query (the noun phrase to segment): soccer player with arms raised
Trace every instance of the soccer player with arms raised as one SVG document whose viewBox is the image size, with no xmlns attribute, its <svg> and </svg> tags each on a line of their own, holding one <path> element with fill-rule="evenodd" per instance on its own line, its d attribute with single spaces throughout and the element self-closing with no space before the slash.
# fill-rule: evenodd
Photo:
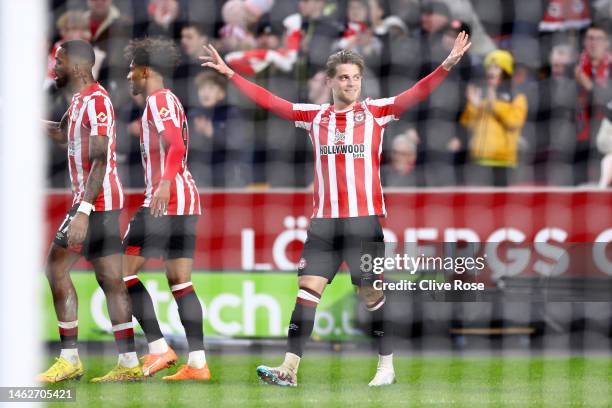
<svg viewBox="0 0 612 408">
<path fill-rule="evenodd" d="M 185 112 L 178 98 L 163 83 L 172 74 L 180 58 L 180 53 L 172 41 L 159 38 L 132 40 L 126 49 L 126 57 L 131 62 L 128 77 L 133 95 L 143 94 L 147 99 L 141 122 L 140 140 L 146 187 L 143 204 L 132 219 L 123 242 L 124 250 L 124 278 L 132 301 L 134 314 L 143 329 L 149 344 L 149 353 L 145 357 L 143 366 L 144 376 L 149 376 L 176 363 L 177 357 L 162 335 L 150 295 L 137 275 L 148 257 L 164 258 L 168 283 L 178 306 L 178 312 L 185 331 L 189 348 L 188 362 L 173 375 L 163 377 L 164 380 L 210 380 L 210 374 L 205 357 L 203 335 L 203 311 L 191 280 L 197 221 L 201 211 L 198 191 L 193 178 L 187 167 L 187 155 L 189 143 L 189 134 Z"/>
<path fill-rule="evenodd" d="M 456 65 L 471 45 L 467 33 L 461 32 L 457 37 L 451 53 L 437 69 L 413 87 L 394 97 L 383 99 L 359 101 L 364 65 L 363 59 L 356 53 L 344 50 L 331 55 L 327 62 L 327 83 L 332 91 L 333 103 L 320 105 L 291 103 L 246 80 L 231 69 L 212 46 L 206 46 L 203 66 L 211 68 L 228 77 L 240 91 L 263 108 L 271 111 L 308 131 L 315 151 L 314 210 L 298 269 L 299 290 L 289 326 L 287 351 L 284 362 L 278 367 L 258 366 L 257 373 L 264 382 L 282 386 L 296 386 L 298 368 L 305 342 L 312 333 L 316 309 L 326 285 L 331 282 L 342 262 L 346 261 L 350 270 L 352 283 L 356 286 L 361 299 L 372 315 L 372 333 L 377 340 L 379 357 L 377 372 L 369 386 L 380 386 L 395 383 L 395 374 L 393 366 L 390 324 L 385 318 L 385 295 L 370 284 L 362 284 L 360 267 L 361 243 L 384 242 L 379 217 L 386 215 L 379 170 L 384 129 L 389 122 L 397 119 L 412 106 L 425 99 L 446 77 L 450 69 Z"/>
<path fill-rule="evenodd" d="M 105 376 L 93 379 L 92 382 L 109 382 L 143 380 L 143 374 L 136 355 L 132 322 L 132 312 L 128 294 L 122 279 L 122 263 L 119 215 L 123 205 L 123 190 L 117 173 L 115 153 L 116 137 L 114 110 L 107 91 L 93 78 L 92 69 L 95 58 L 91 45 L 83 41 L 75 40 L 62 43 L 56 53 L 56 83 L 58 87 L 69 87 L 74 93 L 70 106 L 60 123 L 46 122 L 47 133 L 50 138 L 63 145 L 67 145 L 69 167 L 73 196 L 72 207 L 57 232 L 48 256 L 46 274 L 50 284 L 58 323 L 62 349 L 60 356 L 52 366 L 38 377 L 40 381 L 51 383 L 80 378 L 83 374 L 83 367 L 78 354 L 77 345 L 78 324 L 77 315 L 77 295 L 70 277 L 70 270 L 81 255 L 92 263 L 96 277 L 105 294 L 112 327 L 119 353 L 118 365 Z"/>
</svg>

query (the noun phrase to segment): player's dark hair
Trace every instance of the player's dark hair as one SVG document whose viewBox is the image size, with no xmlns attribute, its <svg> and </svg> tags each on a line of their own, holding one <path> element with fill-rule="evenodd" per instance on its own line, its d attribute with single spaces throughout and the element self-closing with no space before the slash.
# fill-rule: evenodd
<svg viewBox="0 0 612 408">
<path fill-rule="evenodd" d="M 69 59 L 73 60 L 77 59 L 85 62 L 91 66 L 93 66 L 95 62 L 95 56 L 93 48 L 88 42 L 81 40 L 72 40 L 61 43 L 61 47 L 66 51 L 66 53 Z"/>
<path fill-rule="evenodd" d="M 125 49 L 125 56 L 128 61 L 132 61 L 136 65 L 145 66 L 151 68 L 167 79 L 171 77 L 180 60 L 180 53 L 178 48 L 172 40 L 161 38 L 148 38 L 144 38 L 131 40 Z"/>
<path fill-rule="evenodd" d="M 358 53 L 348 50 L 341 50 L 331 55 L 328 59 L 326 65 L 326 73 L 327 77 L 331 78 L 335 76 L 336 72 L 337 66 L 343 64 L 352 64 L 357 65 L 362 74 L 365 68 L 365 63 L 363 58 Z"/>
</svg>

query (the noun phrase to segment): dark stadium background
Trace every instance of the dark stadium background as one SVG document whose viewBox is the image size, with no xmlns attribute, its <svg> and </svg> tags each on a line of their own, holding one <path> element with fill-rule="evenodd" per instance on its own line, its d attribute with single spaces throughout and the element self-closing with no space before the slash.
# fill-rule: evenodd
<svg viewBox="0 0 612 408">
<path fill-rule="evenodd" d="M 606 245 L 612 238 L 612 196 L 603 169 L 610 166 L 597 142 L 601 122 L 610 115 L 605 105 L 612 100 L 611 73 L 600 82 L 600 99 L 589 101 L 593 114 L 587 139 L 579 139 L 578 89 L 573 69 L 580 64 L 586 28 L 593 23 L 612 34 L 612 1 L 484 0 L 441 0 L 449 14 L 448 23 L 437 35 L 423 28 L 422 15 L 431 13 L 430 3 L 417 0 L 382 0 L 363 3 L 370 7 L 377 2 L 383 17 L 377 28 L 369 20 L 359 51 L 368 48 L 363 97 L 394 96 L 433 70 L 444 59 L 442 34 L 469 26 L 475 45 L 470 54 L 431 97 L 386 129 L 382 170 L 389 217 L 384 222 L 387 241 L 440 244 L 462 234 L 478 242 L 509 241 L 518 235 L 520 243 L 533 252 L 535 241 L 545 240 L 594 255 L 596 240 Z M 311 209 L 312 147 L 305 131 L 254 106 L 229 85 L 222 86 L 227 95 L 214 107 L 202 106 L 198 93 L 203 69 L 186 51 L 188 41 L 217 44 L 223 55 L 260 44 L 282 43 L 288 16 L 302 11 L 301 29 L 307 34 L 289 71 L 270 66 L 249 78 L 292 102 L 312 102 L 317 91 L 316 76 L 340 39 L 347 38 L 347 1 L 321 1 L 321 16 L 305 16 L 304 3 L 316 3 L 320 0 L 277 1 L 241 34 L 224 28 L 223 0 L 54 0 L 49 3 L 47 43 L 49 53 L 62 37 L 57 23 L 65 12 L 81 11 L 87 33 L 90 28 L 87 12 L 97 3 L 111 2 L 118 14 L 107 34 L 91 43 L 105 55 L 96 78 L 109 90 L 117 113 L 118 163 L 121 179 L 129 194 L 123 224 L 135 211 L 144 184 L 138 137 L 133 124 L 140 118 L 139 103 L 129 95 L 123 48 L 132 37 L 163 36 L 176 40 L 184 54 L 171 85 L 185 105 L 190 122 L 191 143 L 188 163 L 200 190 L 204 213 L 199 222 L 194 281 L 207 308 L 217 296 L 243 293 L 226 282 L 242 285 L 253 280 L 256 292 L 279 302 L 282 332 L 271 332 L 265 307 L 256 313 L 255 332 L 245 332 L 244 325 L 231 336 L 205 323 L 207 344 L 220 353 L 244 352 L 249 356 L 271 351 L 279 355 L 296 288 L 293 278 Z M 595 267 L 592 256 L 563 274 L 546 276 L 528 267 L 506 275 L 482 276 L 493 302 L 449 302 L 424 300 L 407 292 L 391 293 L 400 353 L 496 353 L 500 350 L 529 355 L 608 355 L 612 330 L 611 302 L 597 290 L 611 287 L 612 267 L 610 253 L 605 264 Z M 483 85 L 485 54 L 497 48 L 511 51 L 514 61 L 512 92 L 526 94 L 529 112 L 518 143 L 518 161 L 506 187 L 493 186 L 493 179 L 471 179 L 473 164 L 468 151 L 470 132 L 458 122 L 466 103 L 465 91 L 468 84 Z M 49 241 L 70 204 L 69 181 L 64 151 L 48 142 L 46 175 L 47 189 L 45 242 Z M 90 315 L 95 296 L 89 264 L 80 261 L 75 274 L 83 291 L 79 320 L 90 322 L 79 334 L 92 352 L 112 350 L 112 335 Z M 338 322 L 344 312 L 355 329 L 368 326 L 365 314 L 356 303 L 344 273 L 323 309 Z M 318 333 L 316 328 L 312 348 L 334 356 L 370 350 L 366 337 L 347 331 Z M 46 118 L 59 121 L 70 99 L 46 80 Z M 53 309 L 45 310 L 42 338 L 52 355 L 58 346 Z M 572 50 L 560 76 L 553 75 L 550 52 L 559 44 Z M 160 263 L 151 262 L 142 280 L 162 291 L 166 290 Z M 238 307 L 224 315 L 226 324 L 243 320 L 243 311 Z M 559 369 L 574 377 L 588 374 L 569 364 Z M 154 8 L 173 3 L 168 16 L 156 17 Z M 169 324 L 169 335 L 180 349 L 182 335 Z M 202 117 L 213 123 L 213 135 L 205 135 Z M 571 3 L 574 9 L 557 16 L 555 7 Z M 280 256 L 275 246 L 282 234 L 286 243 Z M 407 165 L 399 158 L 408 153 L 415 161 Z M 449 278 L 439 271 L 423 271 L 442 279 Z M 208 295 L 204 282 L 219 284 Z M 580 403 L 585 388 L 572 401 Z M 495 396 L 487 402 L 496 406 Z M 582 288 L 578 295 L 570 289 Z"/>
</svg>

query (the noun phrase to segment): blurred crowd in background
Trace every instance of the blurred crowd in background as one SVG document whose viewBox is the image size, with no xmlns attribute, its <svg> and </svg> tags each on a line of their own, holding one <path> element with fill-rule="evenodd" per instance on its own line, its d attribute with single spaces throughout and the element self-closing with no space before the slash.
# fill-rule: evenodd
<svg viewBox="0 0 612 408">
<path fill-rule="evenodd" d="M 52 0 L 50 4 L 48 44 L 49 58 L 44 88 L 48 98 L 48 119 L 60 120 L 72 97 L 66 90 L 56 90 L 53 79 L 54 53 L 63 40 L 82 39 L 91 42 L 96 52 L 95 76 L 110 93 L 117 116 L 117 155 L 123 186 L 136 189 L 143 186 L 139 139 L 139 122 L 145 100 L 131 96 L 126 78 L 130 61 L 124 58 L 124 49 L 130 39 L 148 36 L 162 36 L 174 39 L 184 55 L 168 86 L 179 96 L 188 114 L 190 135 L 189 167 L 199 187 L 228 188 L 270 187 L 301 188 L 312 185 L 313 148 L 306 133 L 243 98 L 225 78 L 199 66 L 203 45 L 212 43 L 236 71 L 291 102 L 328 103 L 331 99 L 323 70 L 328 56 L 339 48 L 358 51 L 366 60 L 362 98 L 388 97 L 400 93 L 434 70 L 447 56 L 459 31 L 468 31 L 474 43 L 469 53 L 427 100 L 387 128 L 383 150 L 382 180 L 385 187 L 521 186 L 608 186 L 612 181 L 612 95 L 610 40 L 612 25 L 612 0 L 340 0 Z M 49 143 L 48 187 L 63 188 L 69 185 L 65 152 Z"/>
</svg>

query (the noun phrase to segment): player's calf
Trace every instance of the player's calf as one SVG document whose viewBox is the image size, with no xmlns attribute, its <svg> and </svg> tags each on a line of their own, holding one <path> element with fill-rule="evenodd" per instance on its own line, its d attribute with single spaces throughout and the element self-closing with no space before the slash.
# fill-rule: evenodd
<svg viewBox="0 0 612 408">
<path fill-rule="evenodd" d="M 156 316 L 152 299 L 146 288 L 137 275 L 132 275 L 123 278 L 132 304 L 132 313 L 141 326 L 149 344 L 164 338 Z M 165 352 L 168 347 L 163 347 L 166 349 L 157 352 Z"/>
<path fill-rule="evenodd" d="M 312 334 L 316 312 L 316 308 L 319 304 L 321 295 L 315 291 L 305 287 L 300 287 L 298 293 L 294 310 L 292 314 L 288 330 L 288 345 L 284 363 L 277 367 L 259 366 L 257 369 L 257 374 L 261 380 L 269 384 L 283 386 L 297 386 L 297 374 L 304 346 L 306 342 Z"/>
<path fill-rule="evenodd" d="M 313 331 L 316 309 L 320 301 L 321 295 L 317 292 L 306 287 L 300 287 L 298 293 L 295 306 L 291 318 L 288 330 L 288 346 L 287 351 L 301 358 L 303 351 L 303 347 L 310 337 Z"/>
<path fill-rule="evenodd" d="M 210 380 L 211 376 L 206 360 L 204 348 L 203 317 L 202 307 L 194 288 L 192 282 L 176 283 L 169 281 L 171 286 L 171 290 L 177 304 L 180 319 L 186 334 L 189 350 L 188 361 L 186 365 L 181 366 L 177 372 L 173 375 L 163 377 L 163 380 L 171 381 L 178 380 L 196 380 L 205 381 Z"/>
<path fill-rule="evenodd" d="M 144 356 L 143 369 L 144 376 L 151 376 L 163 369 L 168 368 L 176 363 L 177 357 L 174 351 L 170 348 L 162 334 L 156 315 L 152 299 L 146 288 L 137 275 L 130 275 L 123 278 L 131 300 L 132 306 L 132 313 L 141 326 L 148 342 L 149 354 Z"/>
<path fill-rule="evenodd" d="M 395 373 L 393 365 L 392 330 L 392 326 L 390 320 L 387 315 L 386 298 L 382 292 L 373 290 L 373 288 L 368 288 L 369 290 L 364 290 L 360 287 L 360 295 L 364 299 L 363 293 L 367 293 L 371 294 L 379 292 L 378 294 L 379 298 L 373 301 L 366 303 L 366 309 L 371 313 L 371 334 L 377 344 L 379 359 L 376 374 L 369 384 L 369 386 L 378 386 L 389 385 L 395 383 Z M 371 299 L 374 297 L 370 296 L 365 299 Z"/>
<path fill-rule="evenodd" d="M 135 350 L 134 333 L 132 319 L 132 309 L 128 292 L 123 280 L 121 271 L 122 259 L 120 254 L 116 253 L 111 255 L 97 258 L 92 261 L 95 270 L 96 278 L 106 297 L 107 301 L 108 314 L 113 325 L 112 329 L 119 354 L 118 359 L 118 366 L 126 368 L 132 368 L 139 367 L 139 363 Z"/>
</svg>

